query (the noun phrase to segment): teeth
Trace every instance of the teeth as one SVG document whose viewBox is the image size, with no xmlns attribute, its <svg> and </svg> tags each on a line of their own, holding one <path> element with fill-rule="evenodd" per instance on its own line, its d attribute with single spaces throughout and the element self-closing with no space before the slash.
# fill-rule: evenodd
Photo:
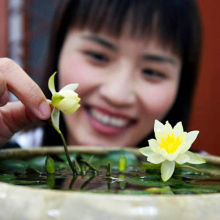
<svg viewBox="0 0 220 220">
<path fill-rule="evenodd" d="M 116 117 L 109 116 L 94 109 L 91 109 L 91 114 L 95 119 L 101 123 L 106 124 L 104 125 L 109 125 L 109 126 L 121 128 L 127 126 L 129 122 L 128 120 L 120 118 L 116 118 Z"/>
</svg>

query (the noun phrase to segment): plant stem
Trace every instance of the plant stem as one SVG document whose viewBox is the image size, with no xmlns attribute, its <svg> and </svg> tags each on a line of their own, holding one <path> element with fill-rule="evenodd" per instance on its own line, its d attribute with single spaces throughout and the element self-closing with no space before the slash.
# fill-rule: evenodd
<svg viewBox="0 0 220 220">
<path fill-rule="evenodd" d="M 100 171 L 98 169 L 88 162 L 84 160 L 81 160 L 80 162 L 85 164 L 91 169 L 97 172 Z"/>
<path fill-rule="evenodd" d="M 107 167 L 106 176 L 109 176 L 107 177 L 111 176 L 112 169 L 111 168 L 111 164 L 112 163 L 108 162 Z"/>
<path fill-rule="evenodd" d="M 200 173 L 205 173 L 197 168 L 187 165 L 178 165 L 177 167 L 189 169 L 193 170 Z"/>
<path fill-rule="evenodd" d="M 67 159 L 67 160 L 72 171 L 75 176 L 76 172 L 75 167 L 74 167 L 69 155 L 68 148 L 67 150 L 67 145 L 64 137 L 62 133 L 63 132 L 59 132 L 60 135 L 62 140 L 65 152 Z"/>
</svg>

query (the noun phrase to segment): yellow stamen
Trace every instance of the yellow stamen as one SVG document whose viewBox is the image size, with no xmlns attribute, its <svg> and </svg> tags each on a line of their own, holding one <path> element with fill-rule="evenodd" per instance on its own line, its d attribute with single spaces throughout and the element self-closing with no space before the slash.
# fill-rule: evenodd
<svg viewBox="0 0 220 220">
<path fill-rule="evenodd" d="M 160 151 L 162 149 L 165 149 L 167 153 L 172 153 L 176 152 L 176 151 L 181 144 L 183 140 L 179 137 L 179 136 L 175 138 L 174 133 L 171 134 L 173 135 L 167 134 L 169 135 L 165 138 L 162 137 L 161 140 L 160 144 L 159 142 L 160 147 Z"/>
</svg>

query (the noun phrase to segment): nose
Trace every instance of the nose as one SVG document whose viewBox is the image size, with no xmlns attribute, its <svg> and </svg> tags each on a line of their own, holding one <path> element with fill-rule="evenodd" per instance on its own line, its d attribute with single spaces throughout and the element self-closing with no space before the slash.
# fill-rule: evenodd
<svg viewBox="0 0 220 220">
<path fill-rule="evenodd" d="M 106 76 L 104 81 L 100 88 L 100 94 L 103 99 L 110 104 L 117 107 L 128 107 L 134 104 L 135 103 L 135 99 L 134 82 L 132 78 L 132 74 L 127 67 L 124 72 L 123 70 L 109 73 L 108 76 Z"/>
</svg>

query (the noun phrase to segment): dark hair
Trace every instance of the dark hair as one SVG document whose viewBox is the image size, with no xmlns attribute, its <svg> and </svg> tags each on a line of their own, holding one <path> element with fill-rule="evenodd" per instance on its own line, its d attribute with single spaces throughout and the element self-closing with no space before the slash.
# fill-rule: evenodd
<svg viewBox="0 0 220 220">
<path fill-rule="evenodd" d="M 131 36 L 137 38 L 149 38 L 149 36 L 156 37 L 164 47 L 169 46 L 181 59 L 182 63 L 182 67 L 180 83 L 176 101 L 163 121 L 168 120 L 173 125 L 179 121 L 183 121 L 183 126 L 187 127 L 193 93 L 197 76 L 201 44 L 201 24 L 198 9 L 194 0 L 62 0 L 58 6 L 54 21 L 49 48 L 48 60 L 43 82 L 46 84 L 42 86 L 45 93 L 49 95 L 47 88 L 47 81 L 50 75 L 57 70 L 59 55 L 68 30 L 71 28 L 76 28 L 80 29 L 87 28 L 94 32 L 104 31 L 113 36 L 120 37 L 124 27 L 128 24 Z M 60 139 L 54 139 L 53 129 L 49 131 L 46 126 L 45 131 L 44 145 L 49 145 L 60 144 Z M 61 129 L 66 130 L 63 121 Z M 142 145 L 141 141 L 138 145 Z"/>
</svg>

